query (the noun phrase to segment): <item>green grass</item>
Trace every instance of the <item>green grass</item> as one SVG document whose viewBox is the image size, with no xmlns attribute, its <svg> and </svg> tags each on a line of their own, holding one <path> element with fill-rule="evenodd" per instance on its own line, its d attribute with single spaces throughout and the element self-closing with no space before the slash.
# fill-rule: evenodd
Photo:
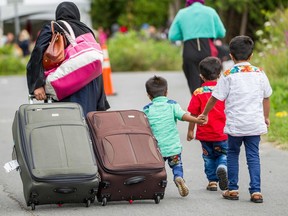
<svg viewBox="0 0 288 216">
<path fill-rule="evenodd" d="M 270 122 L 269 132 L 265 137 L 266 139 L 282 149 L 288 150 L 288 113 L 288 89 L 288 41 L 284 34 L 288 32 L 288 8 L 284 9 L 278 10 L 273 14 L 267 13 L 268 21 L 263 25 L 263 29 L 256 31 L 256 34 L 259 38 L 256 44 L 256 50 L 254 53 L 253 62 L 254 64 L 263 68 L 269 79 L 273 90 L 273 93 L 270 99 L 271 103 Z"/>
<path fill-rule="evenodd" d="M 277 117 L 275 111 L 272 111 L 270 115 L 270 120 L 271 124 L 269 129 L 268 132 L 267 139 L 269 142 L 273 142 L 274 144 L 282 149 L 288 150 L 288 116 L 282 117 Z"/>
<path fill-rule="evenodd" d="M 270 120 L 271 124 L 269 130 L 268 137 L 267 135 L 268 141 L 273 142 L 282 149 L 288 150 L 288 84 L 287 86 L 288 80 L 288 76 L 283 76 L 283 78 L 281 79 L 273 79 L 271 80 L 271 84 L 273 89 L 273 93 L 270 99 L 271 101 L 271 105 Z"/>
</svg>

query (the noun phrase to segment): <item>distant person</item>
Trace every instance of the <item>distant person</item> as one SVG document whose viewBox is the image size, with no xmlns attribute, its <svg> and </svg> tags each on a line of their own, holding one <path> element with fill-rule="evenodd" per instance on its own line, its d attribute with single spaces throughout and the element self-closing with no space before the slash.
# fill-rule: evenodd
<svg viewBox="0 0 288 216">
<path fill-rule="evenodd" d="M 107 33 L 105 32 L 103 27 L 100 26 L 97 31 L 98 36 L 98 40 L 101 46 L 105 45 L 107 41 L 108 37 Z"/>
<path fill-rule="evenodd" d="M 226 190 L 228 182 L 227 177 L 227 150 L 228 146 L 227 139 L 227 135 L 223 133 L 226 119 L 224 111 L 225 107 L 224 101 L 218 101 L 209 114 L 209 122 L 204 125 L 199 125 L 196 129 L 196 139 L 200 141 L 202 148 L 202 157 L 204 161 L 204 171 L 208 180 L 207 190 L 212 191 L 217 191 L 218 187 L 218 183 L 221 190 Z M 204 82 L 201 87 L 197 88 L 194 92 L 189 103 L 188 110 L 192 116 L 199 116 L 203 111 L 209 98 L 210 98 L 222 70 L 222 64 L 219 58 L 213 57 L 207 57 L 199 63 L 200 77 Z M 187 140 L 190 141 L 194 138 L 195 123 L 189 123 L 189 126 L 187 134 Z"/>
<path fill-rule="evenodd" d="M 20 48 L 22 52 L 22 54 L 24 57 L 30 55 L 30 35 L 26 29 L 23 29 L 20 33 L 18 39 L 18 45 Z"/>
<path fill-rule="evenodd" d="M 15 39 L 14 34 L 12 32 L 8 32 L 6 36 L 6 38 L 5 45 L 9 45 L 9 46 L 13 45 L 14 47 Z"/>
<path fill-rule="evenodd" d="M 43 54 L 47 48 L 51 39 L 52 35 L 51 27 L 50 23 L 42 27 L 38 37 L 37 38 L 35 46 L 33 50 L 29 61 L 27 65 L 27 81 L 29 92 L 29 94 L 34 94 L 37 100 L 43 100 L 47 98 L 45 90 L 45 82 L 44 69 L 42 63 Z M 60 102 L 74 102 L 79 103 L 82 107 L 84 115 L 91 111 L 104 111 L 110 108 L 110 106 L 108 102 L 104 91 L 103 80 L 102 74 L 100 76 L 93 80 L 81 89 L 69 96 L 61 100 Z M 74 32 L 76 37 L 87 33 L 91 33 L 94 35 L 92 30 L 80 21 L 80 12 L 77 6 L 73 2 L 69 2 L 65 1 L 58 5 L 55 13 L 55 21 L 63 20 L 68 22 L 71 26 Z M 54 25 L 55 29 L 60 32 L 64 32 L 58 26 Z M 64 29 L 68 30 L 66 26 L 60 22 L 59 23 Z M 67 39 L 67 46 L 69 45 L 69 41 Z"/>
<path fill-rule="evenodd" d="M 199 72 L 198 67 L 200 61 L 206 57 L 211 56 L 217 56 L 218 52 L 212 40 L 218 38 L 224 38 L 226 31 L 222 22 L 216 11 L 212 8 L 204 5 L 204 0 L 186 0 L 186 8 L 180 10 L 175 17 L 170 27 L 168 35 L 169 40 L 174 41 L 183 41 L 184 43 L 182 58 L 183 58 L 183 63 L 182 68 L 186 77 L 191 94 L 199 87 L 201 86 L 202 82 L 199 76 Z"/>
<path fill-rule="evenodd" d="M 114 37 L 119 31 L 120 26 L 119 25 L 118 23 L 114 23 L 113 25 L 112 23 L 111 30 L 111 37 Z"/>
<path fill-rule="evenodd" d="M 124 34 L 125 33 L 129 32 L 128 31 L 128 27 L 123 25 L 119 27 L 119 32 Z"/>
<path fill-rule="evenodd" d="M 267 133 L 267 128 L 270 124 L 269 116 L 270 106 L 270 102 L 269 98 L 273 92 L 268 79 L 263 70 L 249 63 L 253 53 L 254 43 L 250 37 L 246 36 L 237 36 L 232 39 L 229 45 L 230 55 L 235 64 L 232 68 L 225 71 L 220 77 L 204 110 L 202 116 L 209 122 L 207 115 L 214 106 L 218 100 L 225 101 L 226 122 L 224 131 L 228 136 L 227 166 L 228 170 L 228 190 L 223 192 L 223 198 L 231 200 L 239 200 L 239 194 L 238 189 L 239 161 L 240 147 L 244 142 L 247 163 L 250 177 L 249 192 L 251 197 L 250 200 L 256 203 L 263 203 L 263 198 L 261 192 L 261 184 L 260 167 L 259 148 L 260 138 L 261 134 Z"/>
<path fill-rule="evenodd" d="M 144 107 L 143 110 L 147 117 L 153 133 L 157 140 L 160 151 L 165 161 L 168 160 L 168 164 L 173 171 L 174 179 L 173 177 L 175 183 L 178 188 L 179 194 L 184 197 L 189 194 L 189 190 L 183 178 L 183 170 L 181 154 L 182 150 L 179 133 L 177 127 L 177 120 L 184 121 L 199 123 L 201 123 L 204 121 L 192 116 L 185 112 L 176 101 L 170 100 L 167 97 L 167 93 L 168 87 L 166 79 L 158 76 L 154 76 L 147 81 L 145 85 L 147 94 L 149 98 L 152 102 Z"/>
</svg>

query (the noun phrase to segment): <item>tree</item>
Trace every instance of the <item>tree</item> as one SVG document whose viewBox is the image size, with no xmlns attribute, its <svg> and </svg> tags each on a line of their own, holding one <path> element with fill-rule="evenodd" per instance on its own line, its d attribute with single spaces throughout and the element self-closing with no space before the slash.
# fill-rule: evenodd
<svg viewBox="0 0 288 216">
<path fill-rule="evenodd" d="M 156 27 L 160 27 L 166 25 L 168 18 L 168 13 L 169 3 L 171 0 L 152 1 L 142 0 L 127 0 L 127 3 L 125 13 L 121 14 L 119 18 L 119 23 L 123 25 L 127 25 L 130 28 L 136 29 L 140 28 L 142 24 L 146 23 L 150 25 L 152 25 Z"/>
<path fill-rule="evenodd" d="M 91 14 L 93 28 L 97 29 L 97 28 L 101 26 L 105 29 L 110 29 L 111 25 L 118 22 L 118 18 L 124 11 L 126 4 L 127 0 L 92 0 L 91 3 L 91 7 L 90 16 Z"/>
<path fill-rule="evenodd" d="M 227 31 L 225 39 L 227 43 L 233 37 L 237 35 L 244 35 L 242 34 L 248 35 L 254 38 L 255 31 L 261 26 L 262 26 L 265 21 L 265 13 L 268 11 L 274 11 L 278 8 L 288 7 L 288 0 L 264 0 L 266 1 L 258 0 L 224 0 L 222 1 L 206 0 L 205 4 L 212 7 L 218 11 L 223 21 Z"/>
<path fill-rule="evenodd" d="M 130 28 L 135 29 L 139 29 L 143 23 L 147 23 L 156 27 L 165 26 L 168 20 L 168 14 L 169 4 L 170 0 L 152 1 L 142 0 L 91 0 L 91 15 L 94 29 L 100 26 L 106 28 L 110 28 L 111 24 L 117 23 L 120 25 L 124 25 Z"/>
</svg>

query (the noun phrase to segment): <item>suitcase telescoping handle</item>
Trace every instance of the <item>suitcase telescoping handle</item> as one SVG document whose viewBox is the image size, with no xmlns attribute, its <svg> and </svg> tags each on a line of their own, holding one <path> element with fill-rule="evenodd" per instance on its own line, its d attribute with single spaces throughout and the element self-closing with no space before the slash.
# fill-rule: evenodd
<svg viewBox="0 0 288 216">
<path fill-rule="evenodd" d="M 140 183 L 146 180 L 145 177 L 146 176 L 136 176 L 129 178 L 124 181 L 124 184 L 127 185 L 131 185 Z"/>
<path fill-rule="evenodd" d="M 28 97 L 29 104 L 33 104 L 34 102 L 35 97 L 36 99 L 35 95 L 31 94 L 29 94 Z M 44 100 L 44 103 L 52 103 L 53 99 L 52 101 L 52 96 L 48 94 L 46 94 L 47 98 L 48 99 Z"/>
</svg>

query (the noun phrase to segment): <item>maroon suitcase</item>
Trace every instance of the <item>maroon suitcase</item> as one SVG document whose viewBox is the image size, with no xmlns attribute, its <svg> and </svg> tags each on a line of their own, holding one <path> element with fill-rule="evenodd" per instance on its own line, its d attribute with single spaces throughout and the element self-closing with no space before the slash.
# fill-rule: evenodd
<svg viewBox="0 0 288 216">
<path fill-rule="evenodd" d="M 164 196 L 165 188 L 167 184 L 167 176 L 165 168 L 165 163 L 158 148 L 156 140 L 153 135 L 146 116 L 143 112 L 136 110 L 123 110 L 115 111 L 91 112 L 87 114 L 87 120 L 90 130 L 101 180 L 98 191 L 97 198 L 104 207 L 108 201 L 121 201 L 126 200 L 130 202 L 136 200 L 153 199 L 157 205 Z"/>
</svg>

